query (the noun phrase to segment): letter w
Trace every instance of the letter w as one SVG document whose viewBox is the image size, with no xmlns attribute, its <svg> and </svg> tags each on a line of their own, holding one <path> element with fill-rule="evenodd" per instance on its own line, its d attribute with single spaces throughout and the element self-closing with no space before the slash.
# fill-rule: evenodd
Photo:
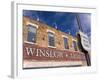
<svg viewBox="0 0 100 80">
<path fill-rule="evenodd" d="M 35 51 L 35 49 L 34 48 L 30 48 L 26 47 L 26 50 L 28 55 L 31 54 L 33 55 Z"/>
</svg>

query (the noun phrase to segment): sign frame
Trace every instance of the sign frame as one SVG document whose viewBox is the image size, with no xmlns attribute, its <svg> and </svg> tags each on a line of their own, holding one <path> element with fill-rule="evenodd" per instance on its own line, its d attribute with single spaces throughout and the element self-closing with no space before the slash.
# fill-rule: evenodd
<svg viewBox="0 0 100 80">
<path fill-rule="evenodd" d="M 81 39 L 81 43 L 83 47 L 86 51 L 90 52 L 90 45 L 88 36 L 80 31 L 79 32 Z M 85 40 L 85 38 L 86 38 L 86 39 Z M 85 44 L 85 42 L 86 42 L 86 43 Z M 86 44 L 87 44 L 87 45 L 86 46 Z M 88 46 L 88 47 L 87 48 L 87 46 Z"/>
<path fill-rule="evenodd" d="M 83 12 L 83 13 L 87 12 L 92 14 L 91 25 L 91 27 L 94 27 L 96 24 L 96 8 L 94 7 L 87 7 L 87 8 L 83 6 L 82 7 L 70 6 L 71 5 L 66 6 L 52 5 L 35 4 L 28 3 L 18 2 L 12 2 L 12 52 L 11 56 L 12 60 L 11 65 L 12 69 L 11 72 L 11 76 L 14 78 L 21 78 L 25 77 L 23 78 L 38 76 L 36 77 L 40 76 L 38 75 L 42 76 L 55 74 L 58 70 L 58 73 L 56 73 L 60 75 L 62 74 L 66 74 L 81 73 L 86 73 L 95 72 L 96 70 L 96 54 L 91 54 L 91 59 L 92 65 L 89 67 L 85 66 L 87 67 L 79 67 L 75 68 L 77 67 L 65 68 L 67 67 L 59 68 L 53 68 L 45 69 L 47 68 L 41 69 L 37 69 L 23 70 L 22 67 L 23 63 L 22 65 L 22 45 L 21 47 L 22 39 L 22 35 L 20 35 L 22 32 L 22 28 L 18 27 L 23 25 L 21 25 L 22 23 L 21 18 L 22 20 L 22 15 L 19 13 L 23 10 L 21 9 L 32 9 L 34 5 L 34 9 L 37 10 L 47 10 L 49 8 L 55 10 L 53 11 L 60 10 L 65 11 L 66 8 L 69 12 L 70 9 L 70 12 Z M 91 52 L 94 53 L 93 49 Z M 44 8 L 39 8 L 42 7 Z M 67 72 L 64 71 L 66 70 Z M 18 24 L 19 23 L 21 24 Z M 34 76 L 33 75 L 34 73 Z"/>
</svg>

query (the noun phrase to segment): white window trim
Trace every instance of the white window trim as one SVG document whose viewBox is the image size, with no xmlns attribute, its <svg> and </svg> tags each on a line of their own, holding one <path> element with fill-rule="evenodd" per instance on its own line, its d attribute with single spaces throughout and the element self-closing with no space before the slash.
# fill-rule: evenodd
<svg viewBox="0 0 100 80">
<path fill-rule="evenodd" d="M 37 43 L 26 41 L 24 41 L 24 43 L 33 44 L 37 44 Z"/>
<path fill-rule="evenodd" d="M 72 41 L 76 41 L 77 43 L 77 40 L 76 39 L 72 39 Z"/>
<path fill-rule="evenodd" d="M 51 30 L 47 29 L 47 32 L 51 32 L 51 33 L 55 34 L 55 32 Z"/>
<path fill-rule="evenodd" d="M 31 25 L 37 28 L 38 30 L 38 25 L 35 24 L 30 22 L 27 22 L 26 25 Z"/>
<path fill-rule="evenodd" d="M 77 43 L 77 40 L 73 39 L 71 40 L 74 41 Z"/>
<path fill-rule="evenodd" d="M 48 45 L 49 48 L 57 48 L 54 46 L 50 46 Z"/>
<path fill-rule="evenodd" d="M 67 38 L 68 40 L 68 36 L 64 35 L 62 35 L 63 38 Z"/>
</svg>

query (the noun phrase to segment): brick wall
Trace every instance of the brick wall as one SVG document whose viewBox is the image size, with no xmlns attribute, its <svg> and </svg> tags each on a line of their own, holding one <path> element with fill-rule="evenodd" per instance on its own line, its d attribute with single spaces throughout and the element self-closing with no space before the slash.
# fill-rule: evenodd
<svg viewBox="0 0 100 80">
<path fill-rule="evenodd" d="M 28 22 L 38 25 L 37 34 L 37 38 L 36 42 L 38 46 L 43 47 L 48 47 L 48 39 L 47 30 L 53 30 L 51 31 L 55 32 L 55 44 L 56 48 L 60 50 L 64 50 L 64 43 L 62 35 L 64 35 L 68 37 L 68 40 L 69 50 L 74 50 L 73 46 L 71 45 L 73 45 L 72 41 L 73 39 L 77 41 L 77 38 L 73 37 L 70 35 L 60 31 L 56 29 L 51 27 L 51 26 L 44 24 L 35 20 L 30 19 L 26 17 L 23 17 L 23 41 L 27 41 L 28 27 L 27 28 L 28 23 L 27 25 Z M 77 47 L 78 49 L 78 46 Z"/>
</svg>

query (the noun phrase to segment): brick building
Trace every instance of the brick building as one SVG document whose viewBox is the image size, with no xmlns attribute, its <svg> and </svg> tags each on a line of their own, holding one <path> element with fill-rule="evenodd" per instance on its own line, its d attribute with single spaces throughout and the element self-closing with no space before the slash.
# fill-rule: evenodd
<svg viewBox="0 0 100 80">
<path fill-rule="evenodd" d="M 77 66 L 77 65 L 81 66 L 85 66 L 86 64 L 86 62 L 84 54 L 81 52 L 80 52 L 77 44 L 78 42 L 77 38 L 72 36 L 73 35 L 67 34 L 57 29 L 52 27 L 52 26 L 47 25 L 39 21 L 31 19 L 27 17 L 23 17 L 23 62 L 24 60 L 23 67 L 26 68 L 35 67 L 39 67 L 43 66 L 43 65 L 47 67 L 50 66 L 60 66 L 58 65 L 63 66 L 63 65 L 68 66 Z M 45 63 L 40 63 L 40 62 L 44 62 Z M 65 57 L 66 55 L 67 57 L 67 58 Z M 50 63 L 51 61 L 52 63 L 52 64 Z M 57 62 L 59 63 L 56 63 Z M 40 64 L 42 65 L 39 65 Z M 36 65 L 38 66 L 35 66 Z"/>
</svg>

